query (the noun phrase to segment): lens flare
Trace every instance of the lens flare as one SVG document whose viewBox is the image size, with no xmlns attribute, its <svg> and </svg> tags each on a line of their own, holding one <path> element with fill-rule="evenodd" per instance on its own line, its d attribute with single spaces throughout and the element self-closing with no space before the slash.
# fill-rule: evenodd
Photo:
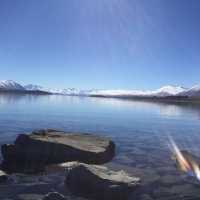
<svg viewBox="0 0 200 200">
<path fill-rule="evenodd" d="M 197 179 L 200 181 L 200 168 L 198 164 L 196 162 L 192 161 L 191 160 L 191 165 L 194 173 Z"/>
<path fill-rule="evenodd" d="M 170 138 L 170 143 L 171 149 L 173 153 L 173 155 L 175 159 L 180 170 L 188 174 L 188 175 L 196 177 L 200 182 L 200 169 L 199 165 L 193 156 L 189 153 L 185 151 L 181 151 L 174 141 L 174 140 Z"/>
</svg>

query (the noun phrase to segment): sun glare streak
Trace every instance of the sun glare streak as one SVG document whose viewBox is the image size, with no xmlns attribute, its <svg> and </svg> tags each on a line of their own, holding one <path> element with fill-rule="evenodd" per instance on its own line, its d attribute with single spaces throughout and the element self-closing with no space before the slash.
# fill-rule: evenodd
<svg viewBox="0 0 200 200">
<path fill-rule="evenodd" d="M 170 143 L 172 147 L 172 151 L 177 161 L 180 166 L 180 168 L 182 171 L 187 172 L 189 169 L 190 171 L 190 166 L 186 159 L 184 157 L 180 150 L 176 144 L 172 139 L 170 139 Z"/>
<path fill-rule="evenodd" d="M 197 179 L 200 181 L 200 168 L 198 164 L 196 162 L 192 161 L 191 162 L 192 168 L 194 172 L 194 174 L 195 174 Z"/>
<path fill-rule="evenodd" d="M 200 169 L 199 165 L 194 159 L 191 155 L 188 154 L 187 156 L 183 154 L 172 138 L 170 138 L 170 143 L 171 149 L 178 165 L 181 171 L 182 171 L 190 175 L 191 176 L 195 176 L 200 182 Z"/>
</svg>

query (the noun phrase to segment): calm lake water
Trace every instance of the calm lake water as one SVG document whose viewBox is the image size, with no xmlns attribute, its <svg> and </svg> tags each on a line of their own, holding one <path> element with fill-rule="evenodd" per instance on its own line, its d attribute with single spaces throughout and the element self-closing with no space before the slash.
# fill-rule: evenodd
<svg viewBox="0 0 200 200">
<path fill-rule="evenodd" d="M 29 133 L 34 129 L 50 128 L 63 130 L 71 132 L 88 132 L 108 136 L 116 142 L 117 146 L 117 154 L 114 160 L 108 165 L 112 168 L 117 169 L 123 169 L 134 175 L 142 177 L 142 187 L 133 195 L 138 195 L 137 198 L 145 200 L 158 199 L 200 199 L 200 183 L 187 175 L 179 173 L 171 157 L 171 153 L 168 146 L 168 139 L 169 135 L 174 138 L 180 148 L 188 150 L 196 155 L 200 154 L 200 106 L 188 104 L 170 104 L 114 99 L 99 98 L 56 96 L 9 95 L 0 95 L 0 144 L 13 142 L 18 133 Z"/>
</svg>

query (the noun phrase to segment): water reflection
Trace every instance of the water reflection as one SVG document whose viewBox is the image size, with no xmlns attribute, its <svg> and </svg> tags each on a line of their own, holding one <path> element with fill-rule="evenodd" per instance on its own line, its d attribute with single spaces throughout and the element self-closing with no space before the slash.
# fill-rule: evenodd
<svg viewBox="0 0 200 200">
<path fill-rule="evenodd" d="M 38 99 L 46 98 L 47 96 L 42 95 L 38 95 L 22 94 L 0 94 L 0 105 L 4 104 L 8 104 L 19 103 L 20 101 L 24 101 L 24 100 L 29 102 L 36 101 Z"/>
<path fill-rule="evenodd" d="M 200 119 L 200 104 L 184 103 L 174 103 L 150 102 L 146 101 L 126 100 L 110 98 L 81 97 L 68 96 L 54 95 L 43 95 L 11 94 L 0 94 L 0 107 L 2 108 L 8 106 L 12 106 L 16 104 L 25 106 L 33 104 L 39 106 L 43 105 L 50 108 L 53 106 L 61 107 L 65 108 L 69 106 L 73 109 L 70 110 L 76 109 L 78 106 L 80 113 L 84 107 L 90 109 L 92 108 L 93 110 L 100 111 L 101 109 L 105 110 L 106 109 L 118 111 L 141 112 L 151 113 L 166 117 L 189 117 L 195 119 Z"/>
<path fill-rule="evenodd" d="M 152 112 L 157 112 L 159 115 L 164 116 L 183 116 L 187 115 L 194 118 L 195 119 L 200 119 L 200 104 L 194 103 L 190 103 L 184 102 L 186 103 L 168 102 L 158 102 L 148 101 L 128 100 L 113 98 L 94 98 L 89 98 L 91 102 L 96 104 L 110 107 L 111 106 L 116 108 L 117 109 L 121 108 L 132 109 L 137 109 L 141 110 L 141 109 L 146 111 L 148 110 Z"/>
</svg>

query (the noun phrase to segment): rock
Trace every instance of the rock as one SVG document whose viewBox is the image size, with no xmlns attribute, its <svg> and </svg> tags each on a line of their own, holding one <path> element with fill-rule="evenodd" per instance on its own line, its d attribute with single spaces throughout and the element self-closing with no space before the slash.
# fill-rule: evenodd
<svg viewBox="0 0 200 200">
<path fill-rule="evenodd" d="M 50 164 L 54 164 L 61 163 L 69 161 L 78 161 L 91 164 L 101 164 L 105 163 L 109 161 L 114 157 L 115 153 L 115 144 L 111 141 L 103 137 L 87 134 L 72 134 L 54 130 L 47 129 L 47 130 L 34 131 L 33 133 L 29 135 L 23 134 L 19 135 L 13 145 L 2 145 L 2 153 L 4 160 L 2 164 L 2 168 L 9 172 L 18 172 L 29 173 L 43 171 L 45 166 Z"/>
<path fill-rule="evenodd" d="M 112 200 L 110 199 L 119 200 L 127 200 L 129 195 L 139 184 L 140 179 L 135 177 L 131 177 L 123 171 L 114 172 L 110 170 L 106 167 L 94 165 L 90 165 L 77 162 L 69 162 L 68 165 L 66 163 L 67 174 L 65 183 L 69 190 L 73 194 L 80 196 L 97 200 Z"/>
<path fill-rule="evenodd" d="M 7 181 L 8 177 L 8 175 L 4 172 L 0 170 L 0 183 L 3 183 Z"/>
<path fill-rule="evenodd" d="M 67 200 L 67 198 L 66 198 L 62 195 L 56 192 L 52 192 L 50 193 L 49 193 L 46 195 L 45 196 L 43 199 L 44 200 Z"/>
</svg>

